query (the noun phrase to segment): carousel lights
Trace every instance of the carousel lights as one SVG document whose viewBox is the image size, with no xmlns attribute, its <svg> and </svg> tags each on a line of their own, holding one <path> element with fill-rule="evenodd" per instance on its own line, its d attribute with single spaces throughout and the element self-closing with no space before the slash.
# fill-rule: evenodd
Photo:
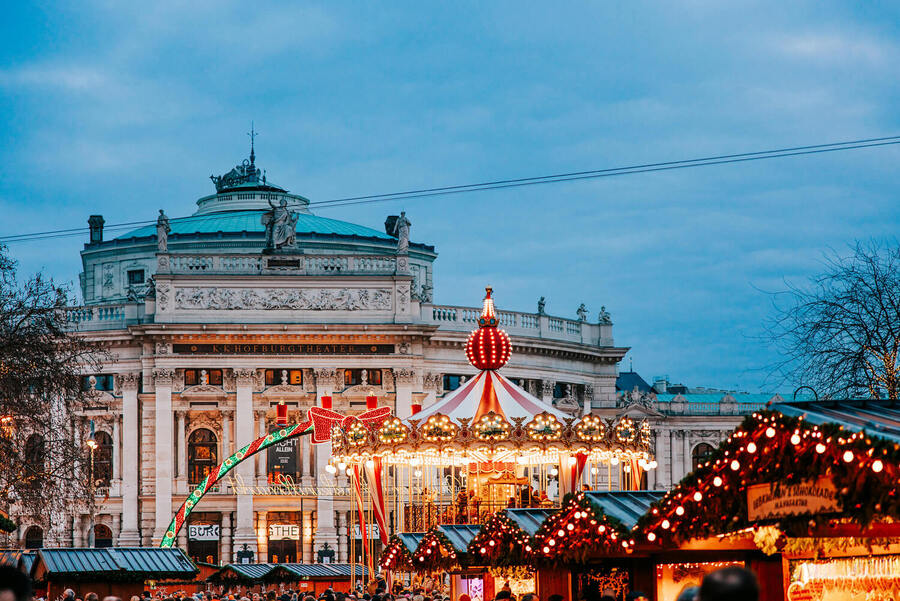
<svg viewBox="0 0 900 601">
<path fill-rule="evenodd" d="M 576 427 L 576 435 L 580 440 L 594 442 L 599 442 L 605 439 L 605 426 L 602 420 L 599 416 L 592 415 L 588 415 L 581 420 Z"/>
</svg>

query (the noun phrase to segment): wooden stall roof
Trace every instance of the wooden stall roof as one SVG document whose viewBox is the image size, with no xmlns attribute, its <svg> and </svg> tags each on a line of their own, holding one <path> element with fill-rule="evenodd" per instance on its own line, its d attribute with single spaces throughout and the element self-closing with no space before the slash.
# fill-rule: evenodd
<svg viewBox="0 0 900 601">
<path fill-rule="evenodd" d="M 816 401 L 781 403 L 772 405 L 771 409 L 792 417 L 803 417 L 807 422 L 817 425 L 828 423 L 838 424 L 851 432 L 858 432 L 864 430 L 869 434 L 900 444 L 900 408 L 893 406 L 891 402 L 885 399 L 864 400 Z"/>
<path fill-rule="evenodd" d="M 605 514 L 618 520 L 628 529 L 632 529 L 640 517 L 648 511 L 652 503 L 664 497 L 665 491 L 585 491 L 585 495 L 593 504 L 602 509 Z"/>
<path fill-rule="evenodd" d="M 401 541 L 409 553 L 414 553 L 425 534 L 424 532 L 417 532 L 413 533 L 398 533 L 397 536 Z"/>
<path fill-rule="evenodd" d="M 524 532 L 530 536 L 534 536 L 540 527 L 548 517 L 557 510 L 553 509 L 519 508 L 517 509 L 509 508 L 504 510 L 505 514 Z"/>
<path fill-rule="evenodd" d="M 152 579 L 193 578 L 199 571 L 181 549 L 174 548 L 56 548 L 38 550 L 30 574 L 37 580 L 58 580 L 67 579 L 79 581 L 87 581 L 99 578 L 113 578 L 119 581 L 135 581 Z"/>
</svg>

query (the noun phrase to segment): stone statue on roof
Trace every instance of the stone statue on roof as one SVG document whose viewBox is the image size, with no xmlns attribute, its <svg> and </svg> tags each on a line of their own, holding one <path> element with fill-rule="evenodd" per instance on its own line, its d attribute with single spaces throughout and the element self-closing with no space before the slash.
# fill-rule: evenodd
<svg viewBox="0 0 900 601">
<path fill-rule="evenodd" d="M 583 322 L 587 320 L 587 316 L 588 312 L 586 307 L 584 303 L 581 303 L 576 312 L 579 320 Z"/>
<path fill-rule="evenodd" d="M 158 252 L 163 253 L 168 252 L 167 245 L 167 238 L 171 230 L 169 223 L 169 219 L 164 213 L 163 209 L 160 208 L 156 228 Z"/>
<path fill-rule="evenodd" d="M 263 214 L 262 223 L 266 228 L 266 250 L 275 250 L 281 248 L 294 246 L 296 241 L 296 226 L 299 214 L 288 209 L 286 198 L 281 198 L 280 204 L 276 206 L 270 198 L 269 202 L 271 209 Z"/>
<path fill-rule="evenodd" d="M 598 323 L 603 325 L 607 325 L 612 323 L 610 313 L 606 310 L 605 306 L 601 306 L 601 309 L 599 313 L 598 319 Z"/>
<path fill-rule="evenodd" d="M 546 304 L 545 297 L 541 296 L 538 301 L 537 304 L 537 311 L 538 315 L 545 315 L 545 308 Z"/>
<path fill-rule="evenodd" d="M 405 254 L 408 252 L 409 242 L 409 234 L 411 223 L 409 219 L 405 216 L 405 211 L 402 211 L 394 224 L 393 233 L 398 238 L 397 253 L 400 254 Z"/>
</svg>

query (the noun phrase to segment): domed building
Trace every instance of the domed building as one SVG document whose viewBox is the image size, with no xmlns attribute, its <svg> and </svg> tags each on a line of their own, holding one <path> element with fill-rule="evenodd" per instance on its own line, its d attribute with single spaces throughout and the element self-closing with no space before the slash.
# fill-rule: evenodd
<svg viewBox="0 0 900 601">
<path fill-rule="evenodd" d="M 314 215 L 308 199 L 270 182 L 251 156 L 223 175 L 211 177 L 216 192 L 197 200 L 197 210 L 188 217 L 168 217 L 161 209 L 158 222 L 107 239 L 102 215 L 90 216 L 90 238 L 82 252 L 81 288 L 84 305 L 69 309 L 73 331 L 100 342 L 109 352 L 100 371 L 83 375 L 95 401 L 77 416 L 79 427 L 95 429 L 99 504 L 91 537 L 91 516 L 78 512 L 44 526 L 22 524 L 20 540 L 38 540 L 37 528 L 48 527 L 41 544 L 83 546 L 96 539 L 118 546 L 158 545 L 174 513 L 194 487 L 224 458 L 274 428 L 278 404 L 287 405 L 289 420 L 299 422 L 322 396 L 332 396 L 334 410 L 349 415 L 366 409 L 366 396 L 375 396 L 401 419 L 429 406 L 479 372 L 466 359 L 466 340 L 481 314 L 481 290 L 471 290 L 472 307 L 437 305 L 432 296 L 436 248 L 410 239 L 411 223 L 405 214 L 391 217 L 378 229 Z M 195 559 L 217 563 L 233 561 L 239 552 L 252 552 L 255 561 L 314 561 L 325 544 L 346 562 L 354 532 L 347 477 L 327 469 L 331 449 L 300 436 L 243 462 L 196 506 L 177 542 Z M 616 408 L 617 365 L 628 349 L 614 344 L 612 321 L 604 310 L 595 321 L 583 309 L 576 320 L 546 315 L 542 298 L 537 312 L 514 312 L 504 306 L 502 289 L 496 289 L 496 321 L 508 333 L 512 354 L 503 374 L 536 398 L 570 415 L 640 413 L 644 417 L 655 412 L 641 403 Z M 666 485 L 654 473 L 670 474 L 662 465 L 674 452 L 654 437 L 655 454 L 661 465 L 641 487 Z"/>
</svg>

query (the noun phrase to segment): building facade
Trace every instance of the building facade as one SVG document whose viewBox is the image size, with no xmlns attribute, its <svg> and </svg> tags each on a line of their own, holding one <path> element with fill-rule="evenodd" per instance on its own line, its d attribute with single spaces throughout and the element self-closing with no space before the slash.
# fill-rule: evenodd
<svg viewBox="0 0 900 601">
<path fill-rule="evenodd" d="M 348 414 L 363 410 L 370 394 L 405 418 L 415 405 L 428 405 L 475 373 L 462 352 L 465 339 L 477 320 L 482 290 L 472 290 L 473 307 L 436 305 L 432 298 L 436 249 L 410 240 L 411 223 L 404 215 L 388 217 L 383 231 L 318 216 L 310 212 L 308 200 L 268 181 L 251 157 L 214 181 L 215 193 L 199 199 L 193 216 L 169 219 L 161 210 L 158 222 L 107 240 L 102 215 L 90 216 L 90 239 L 83 249 L 80 282 L 84 304 L 69 311 L 73 331 L 100 343 L 109 353 L 101 372 L 84 374 L 93 399 L 75 419 L 83 432 L 93 425 L 97 442 L 98 507 L 94 516 L 77 513 L 44 525 L 23 523 L 17 533 L 21 546 L 158 545 L 177 507 L 213 466 L 275 426 L 276 404 L 287 404 L 291 421 L 300 421 L 321 396 L 332 396 L 334 410 Z M 257 561 L 314 561 L 326 543 L 342 562 L 348 559 L 350 537 L 360 537 L 351 525 L 347 478 L 328 473 L 329 448 L 302 437 L 240 464 L 232 477 L 206 496 L 178 537 L 180 545 L 199 561 L 235 561 L 238 552 L 252 552 Z M 693 445 L 717 442 L 741 420 L 737 409 L 679 413 L 679 402 L 616 393 L 617 366 L 628 349 L 614 344 L 612 321 L 604 310 L 595 321 L 580 310 L 578 320 L 548 316 L 540 302 L 537 313 L 499 311 L 501 323 L 512 339 L 513 355 L 503 372 L 535 395 L 575 413 L 633 414 L 653 420 L 659 469 L 650 473 L 649 487 L 668 487 L 687 472 Z M 497 304 L 502 308 L 503 290 L 496 290 Z"/>
</svg>

